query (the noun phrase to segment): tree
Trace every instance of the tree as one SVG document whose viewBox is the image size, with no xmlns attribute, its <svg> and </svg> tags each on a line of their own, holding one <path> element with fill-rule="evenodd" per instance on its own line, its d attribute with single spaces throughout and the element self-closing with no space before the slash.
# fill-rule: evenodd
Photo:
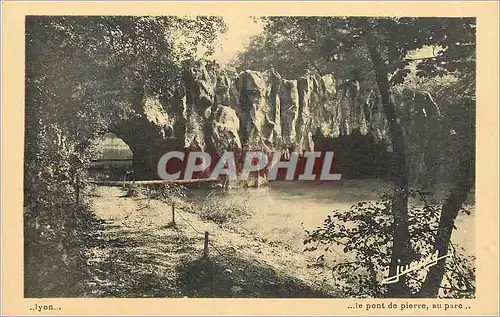
<svg viewBox="0 0 500 317">
<path fill-rule="evenodd" d="M 333 56 L 347 56 L 354 51 L 365 51 L 371 63 L 371 67 L 389 126 L 389 132 L 393 146 L 392 171 L 394 186 L 394 194 L 391 207 L 394 220 L 393 246 L 389 274 L 394 276 L 398 265 L 405 265 L 415 258 L 410 239 L 408 225 L 408 174 L 407 147 L 404 131 L 399 118 L 399 112 L 394 102 L 391 89 L 395 85 L 402 83 L 410 71 L 408 65 L 414 60 L 408 57 L 409 53 L 425 46 L 439 46 L 437 56 L 424 59 L 418 65 L 418 75 L 430 77 L 455 72 L 466 81 L 474 79 L 475 61 L 475 20 L 466 18 L 378 18 L 270 17 L 265 19 L 267 32 L 290 36 L 316 48 L 322 47 L 314 51 L 327 59 Z M 447 255 L 447 245 L 455 217 L 466 196 L 470 186 L 464 186 L 465 182 L 470 184 L 470 155 L 463 158 L 463 173 L 443 206 L 435 247 L 441 256 Z M 432 294 L 442 279 L 444 264 L 440 264 L 429 275 L 429 282 L 424 285 L 422 293 Z M 391 296 L 409 296 L 405 279 L 401 278 L 399 282 L 391 285 Z M 470 138 L 465 134 L 464 139 Z M 469 149 L 466 153 L 473 152 Z"/>
<path fill-rule="evenodd" d="M 303 75 L 306 69 L 315 70 L 322 74 L 333 73 L 338 80 L 350 80 L 355 74 L 367 81 L 374 78 L 369 71 L 371 65 L 366 51 L 360 47 L 345 55 L 340 53 L 332 54 L 325 54 L 336 42 L 335 38 L 328 41 L 324 39 L 319 40 L 315 39 L 308 40 L 306 34 L 300 34 L 300 30 L 287 28 L 271 28 L 268 23 L 263 33 L 250 38 L 249 45 L 245 51 L 238 53 L 230 63 L 240 71 L 248 69 L 260 71 L 264 71 L 273 68 L 284 77 L 291 79 Z"/>
<path fill-rule="evenodd" d="M 104 16 L 31 16 L 26 19 L 25 163 L 24 168 L 25 242 L 25 296 L 71 296 L 69 285 L 75 285 L 76 273 L 85 271 L 85 257 L 79 250 L 83 243 L 92 218 L 82 190 L 82 172 L 96 152 L 91 142 L 120 122 L 135 115 L 135 107 L 145 94 L 156 95 L 166 100 L 171 97 L 174 87 L 181 77 L 181 67 L 183 60 L 197 58 L 197 45 L 211 46 L 217 35 L 225 30 L 225 25 L 220 17 L 196 17 L 192 18 L 170 17 Z"/>
</svg>

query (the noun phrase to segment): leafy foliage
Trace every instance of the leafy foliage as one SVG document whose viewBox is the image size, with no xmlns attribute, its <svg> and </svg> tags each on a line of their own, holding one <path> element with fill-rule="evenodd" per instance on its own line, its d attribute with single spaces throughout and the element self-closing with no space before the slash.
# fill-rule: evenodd
<svg viewBox="0 0 500 317">
<path fill-rule="evenodd" d="M 371 64 L 365 48 L 359 46 L 348 54 L 343 55 L 331 50 L 338 45 L 342 45 L 334 38 L 327 38 L 316 33 L 310 35 L 305 32 L 304 28 L 307 28 L 308 23 L 314 23 L 313 18 L 295 18 L 263 18 L 266 23 L 263 34 L 253 36 L 250 40 L 249 47 L 243 52 L 238 54 L 232 62 L 235 67 L 241 71 L 248 69 L 263 71 L 272 68 L 286 78 L 296 78 L 304 74 L 308 70 L 314 70 L 323 74 L 334 73 L 336 78 L 342 80 L 357 78 L 370 79 L 374 82 L 374 78 L 370 71 Z M 299 20 L 300 26 L 292 23 Z"/>
<path fill-rule="evenodd" d="M 332 266 L 332 273 L 341 292 L 346 296 L 377 297 L 383 297 L 388 295 L 387 285 L 382 285 L 382 280 L 388 277 L 388 268 L 391 258 L 393 232 L 392 193 L 382 193 L 379 200 L 363 202 L 353 205 L 347 213 L 335 211 L 325 219 L 323 226 L 311 231 L 306 231 L 306 237 L 304 241 L 305 251 L 316 251 L 333 252 L 336 246 L 342 248 L 347 260 L 341 260 Z M 420 191 L 412 190 L 409 195 L 414 199 L 414 204 L 409 210 L 409 230 L 413 248 L 412 260 L 417 261 L 435 252 L 434 247 L 434 241 L 438 226 L 441 207 L 428 200 L 427 193 Z M 473 297 L 475 290 L 475 271 L 473 263 L 474 258 L 466 256 L 455 247 L 454 256 L 446 260 L 446 279 L 442 286 L 441 296 L 453 298 L 460 297 Z M 414 295 L 419 291 L 425 277 L 424 268 L 407 274 L 407 285 Z M 466 208 L 463 212 L 470 213 Z"/>
<path fill-rule="evenodd" d="M 197 17 L 193 18 L 171 17 L 101 16 L 31 16 L 26 18 L 26 60 L 24 200 L 25 214 L 25 295 L 29 297 L 52 296 L 70 296 L 75 290 L 78 272 L 85 272 L 86 259 L 80 251 L 85 239 L 85 232 L 90 230 L 92 216 L 86 204 L 85 170 L 95 153 L 92 141 L 111 129 L 117 124 L 135 114 L 135 107 L 145 94 L 157 95 L 161 98 L 169 99 L 180 76 L 180 69 L 184 60 L 196 58 L 197 44 L 210 47 L 217 34 L 225 29 L 222 19 L 217 17 Z"/>
<path fill-rule="evenodd" d="M 320 67 L 325 67 L 324 61 L 333 62 L 326 66 L 328 72 L 340 72 L 333 67 L 350 72 L 349 78 L 339 76 L 341 80 L 353 80 L 369 88 L 376 87 L 388 121 L 389 133 L 393 147 L 391 171 L 396 189 L 392 200 L 390 211 L 395 222 L 394 229 L 389 236 L 393 251 L 390 269 L 394 271 L 396 258 L 405 263 L 414 258 L 411 238 L 415 233 L 410 220 L 415 210 L 409 210 L 407 200 L 409 172 L 407 154 L 409 150 L 406 138 L 392 94 L 392 90 L 395 85 L 404 84 L 413 67 L 415 76 L 421 78 L 434 78 L 438 76 L 453 75 L 461 85 L 455 85 L 454 95 L 464 94 L 464 98 L 457 99 L 461 105 L 468 107 L 468 111 L 473 111 L 475 102 L 475 29 L 475 18 L 434 18 L 388 17 L 379 18 L 365 17 L 266 17 L 265 22 L 265 37 L 287 38 L 292 45 L 288 46 L 292 52 L 302 52 L 305 59 L 321 59 Z M 459 126 L 466 122 L 467 129 L 461 129 L 456 143 L 468 153 L 474 153 L 470 129 L 473 116 L 468 116 L 448 124 Z M 448 225 L 453 223 L 456 208 L 447 208 L 447 213 L 443 219 L 452 219 L 443 222 L 436 235 L 436 241 L 450 239 L 445 233 L 449 231 Z M 458 201 L 448 201 L 448 206 L 461 206 L 465 196 L 459 188 L 465 188 L 463 182 L 454 187 L 450 197 Z M 415 286 L 398 283 L 390 286 L 392 295 L 403 296 L 410 290 L 415 290 Z M 372 292 L 380 293 L 374 280 L 373 267 L 376 263 L 366 260 L 364 264 L 373 285 Z M 359 65 L 371 65 L 358 69 L 342 65 L 342 61 L 347 61 L 354 56 L 360 60 Z M 434 47 L 434 55 L 425 57 L 415 57 L 415 52 L 426 47 Z M 469 167 L 460 167 L 457 179 L 464 180 L 460 175 L 467 175 Z M 296 54 L 289 54 L 293 57 L 289 65 L 296 65 Z M 356 233 L 344 228 L 344 237 Z M 431 280 L 440 282 L 442 277 L 437 273 Z M 256 54 L 250 51 L 249 61 Z M 379 228 L 380 234 L 384 234 L 384 228 Z M 449 114 L 462 112 L 451 110 Z M 434 283 L 430 288 L 434 289 L 438 283 Z M 371 206 L 376 210 L 383 210 L 375 206 Z M 345 222 L 353 219 L 339 219 Z"/>
<path fill-rule="evenodd" d="M 127 197 L 146 198 L 155 199 L 164 201 L 168 203 L 174 203 L 179 200 L 185 199 L 189 193 L 189 189 L 184 186 L 177 184 L 172 184 L 164 183 L 166 184 L 145 185 L 141 185 L 133 184 L 125 188 Z"/>
<path fill-rule="evenodd" d="M 475 18 L 429 18 L 397 17 L 377 18 L 345 17 L 266 17 L 261 19 L 265 22 L 264 34 L 252 38 L 248 50 L 239 55 L 233 63 L 242 70 L 247 68 L 261 70 L 273 67 L 285 76 L 295 77 L 307 68 L 313 68 L 322 73 L 333 73 L 341 80 L 352 79 L 374 83 L 373 66 L 364 40 L 367 34 L 376 38 L 377 45 L 392 77 L 390 81 L 394 84 L 403 83 L 405 78 L 410 72 L 409 66 L 416 63 L 418 77 L 430 77 L 443 76 L 449 73 L 458 73 L 466 75 L 470 83 L 474 82 L 475 62 Z M 412 57 L 415 51 L 425 47 L 434 47 L 434 55 L 425 57 Z"/>
<path fill-rule="evenodd" d="M 218 198 L 216 198 L 204 203 L 201 208 L 200 215 L 201 219 L 212 221 L 220 225 L 241 221 L 243 217 L 250 215 L 251 209 L 246 201 L 242 200 L 234 201 L 230 202 L 224 201 Z"/>
</svg>

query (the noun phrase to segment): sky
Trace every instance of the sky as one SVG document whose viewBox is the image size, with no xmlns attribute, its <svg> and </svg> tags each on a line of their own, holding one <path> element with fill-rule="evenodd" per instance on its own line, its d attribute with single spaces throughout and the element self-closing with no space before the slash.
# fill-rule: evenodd
<svg viewBox="0 0 500 317">
<path fill-rule="evenodd" d="M 223 63 L 229 62 L 236 54 L 237 52 L 242 51 L 247 47 L 251 36 L 261 33 L 263 29 L 263 26 L 261 22 L 255 23 L 252 17 L 244 16 L 231 15 L 229 16 L 223 16 L 228 29 L 226 33 L 220 36 L 217 47 L 214 53 L 213 58 L 217 61 Z"/>
<path fill-rule="evenodd" d="M 227 32 L 221 35 L 216 45 L 216 48 L 212 58 L 221 63 L 228 63 L 239 52 L 245 50 L 249 43 L 249 38 L 262 32 L 263 30 L 263 23 L 259 21 L 255 23 L 253 18 L 249 16 L 227 15 L 229 16 L 223 16 L 225 22 L 228 28 Z M 425 47 L 409 54 L 409 58 L 419 58 L 435 56 L 434 52 L 432 47 Z"/>
</svg>

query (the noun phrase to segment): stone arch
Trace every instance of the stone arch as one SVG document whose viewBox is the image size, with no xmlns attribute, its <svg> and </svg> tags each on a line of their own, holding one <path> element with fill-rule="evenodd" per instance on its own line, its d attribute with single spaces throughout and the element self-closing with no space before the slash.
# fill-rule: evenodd
<svg viewBox="0 0 500 317">
<path fill-rule="evenodd" d="M 359 90 L 359 83 L 348 86 L 337 85 L 334 75 L 322 76 L 318 73 L 309 71 L 300 78 L 287 80 L 272 70 L 262 72 L 247 70 L 239 74 L 212 64 L 197 63 L 186 67 L 183 80 L 175 90 L 174 97 L 167 101 L 152 95 L 141 96 L 135 102 L 129 118 L 109 129 L 128 144 L 133 154 L 133 169 L 138 178 L 149 179 L 158 178 L 157 164 L 161 156 L 168 151 L 204 151 L 217 155 L 225 151 L 261 149 L 265 151 L 285 151 L 290 148 L 299 153 L 315 149 L 314 135 L 334 139 L 339 137 L 359 139 L 357 134 L 371 138 L 373 142 L 390 144 L 387 121 L 377 94 L 372 91 Z M 416 147 L 420 153 L 425 150 L 426 155 L 418 155 L 416 160 L 426 168 L 437 159 L 433 149 L 440 147 L 425 141 L 436 137 L 440 110 L 427 93 L 405 90 L 403 94 L 394 92 L 396 102 L 401 109 L 413 109 L 414 113 L 403 111 L 401 117 L 408 134 L 414 134 L 410 146 Z M 434 171 L 421 171 L 429 175 Z M 355 136 L 348 137 L 355 132 Z"/>
<path fill-rule="evenodd" d="M 91 173 L 98 178 L 108 178 L 114 180 L 122 180 L 125 175 L 131 170 L 132 166 L 133 154 L 128 144 L 118 136 L 111 132 L 106 132 L 93 142 L 99 148 L 99 156 L 92 161 L 90 168 Z"/>
</svg>

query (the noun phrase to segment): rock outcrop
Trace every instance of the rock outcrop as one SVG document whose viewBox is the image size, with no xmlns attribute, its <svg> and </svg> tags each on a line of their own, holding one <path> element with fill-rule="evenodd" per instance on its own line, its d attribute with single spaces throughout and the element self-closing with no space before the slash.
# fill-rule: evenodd
<svg viewBox="0 0 500 317">
<path fill-rule="evenodd" d="M 247 70 L 238 74 L 232 69 L 221 67 L 214 63 L 197 63 L 185 69 L 184 84 L 177 88 L 175 95 L 168 103 L 152 96 L 145 97 L 137 106 L 137 114 L 115 131 L 129 146 L 134 154 L 134 169 L 144 177 L 155 178 L 158 159 L 164 152 L 173 150 L 190 151 L 203 151 L 219 155 L 228 150 L 239 151 L 255 150 L 288 152 L 293 151 L 301 154 L 305 151 L 322 150 L 315 147 L 314 138 L 335 139 L 355 133 L 381 144 L 389 154 L 391 150 L 386 119 L 376 91 L 361 91 L 359 83 L 352 81 L 338 83 L 332 74 L 322 75 L 308 71 L 302 77 L 295 79 L 285 79 L 272 69 L 265 72 Z M 440 133 L 439 128 L 440 113 L 438 107 L 429 94 L 407 90 L 393 92 L 408 137 L 412 178 L 426 183 L 433 182 L 428 174 L 435 172 L 437 152 L 436 136 Z"/>
</svg>

